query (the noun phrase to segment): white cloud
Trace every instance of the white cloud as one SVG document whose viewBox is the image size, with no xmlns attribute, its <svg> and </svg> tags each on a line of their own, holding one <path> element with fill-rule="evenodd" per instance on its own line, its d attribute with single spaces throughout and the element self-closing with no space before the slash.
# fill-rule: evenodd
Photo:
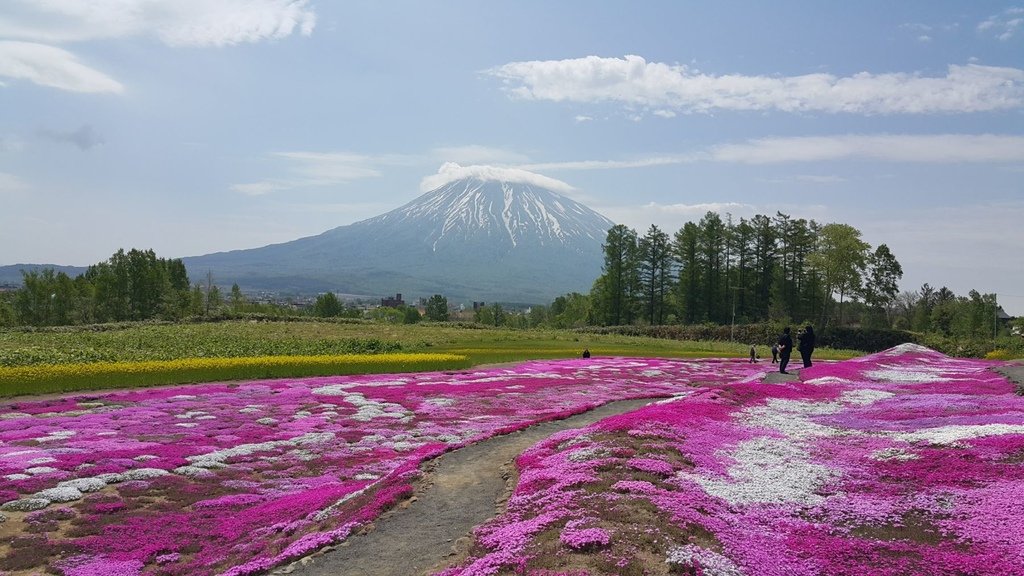
<svg viewBox="0 0 1024 576">
<path fill-rule="evenodd" d="M 556 162 L 524 164 L 517 167 L 525 170 L 544 171 L 571 170 L 590 170 L 623 169 L 682 164 L 696 161 L 698 157 L 694 155 L 665 155 L 629 160 L 591 160 Z"/>
<path fill-rule="evenodd" d="M 298 30 L 302 35 L 310 35 L 316 23 L 316 15 L 306 0 L 146 0 L 8 0 L 0 17 L 0 36 L 41 42 L 60 43 L 134 36 L 152 36 L 171 46 L 221 46 L 284 38 Z"/>
<path fill-rule="evenodd" d="M 890 162 L 938 163 L 977 163 L 1024 162 L 1024 136 L 980 135 L 884 135 L 852 135 L 758 139 L 746 143 L 717 146 L 710 150 L 710 158 L 717 161 L 756 164 L 862 159 Z"/>
<path fill-rule="evenodd" d="M 0 172 L 0 197 L 11 194 L 27 191 L 29 188 L 28 184 L 24 181 L 10 173 Z"/>
<path fill-rule="evenodd" d="M 557 192 L 568 193 L 575 189 L 565 182 L 519 168 L 511 168 L 485 165 L 465 166 L 449 162 L 440 167 L 437 174 L 425 177 L 421 183 L 421 190 L 426 191 L 432 190 L 454 181 L 466 178 L 474 178 L 482 180 L 490 180 L 521 183 L 546 188 Z"/>
<path fill-rule="evenodd" d="M 465 165 L 488 164 L 515 164 L 527 162 L 529 158 L 525 155 L 514 151 L 480 145 L 464 145 L 466 146 L 442 147 L 435 148 L 432 154 L 437 162 L 453 162 Z"/>
<path fill-rule="evenodd" d="M 918 42 L 927 43 L 932 41 L 932 37 L 931 36 L 922 34 L 917 37 Z"/>
<path fill-rule="evenodd" d="M 120 83 L 106 75 L 81 63 L 74 54 L 59 48 L 38 43 L 14 41 L 0 41 L 0 77 L 27 80 L 39 85 L 77 92 L 96 93 L 106 92 L 119 93 L 124 89 Z"/>
<path fill-rule="evenodd" d="M 917 74 L 899 73 L 875 74 L 864 72 L 845 77 L 821 73 L 790 77 L 727 75 L 709 75 L 683 65 L 649 62 L 639 56 L 630 55 L 623 58 L 604 58 L 596 56 L 566 60 L 513 62 L 485 71 L 489 75 L 502 79 L 511 97 L 522 99 L 592 103 L 611 102 L 648 109 L 689 113 L 707 113 L 716 110 L 728 110 L 881 114 L 962 113 L 1018 108 L 1024 105 L 1024 69 L 975 65 L 950 65 L 945 77 L 923 77 Z"/>
<path fill-rule="evenodd" d="M 758 207 L 749 204 L 736 202 L 723 202 L 684 204 L 685 203 L 667 204 L 651 202 L 641 205 L 594 206 L 594 209 L 603 214 L 616 223 L 625 225 L 642 233 L 648 229 L 652 224 L 671 234 L 680 229 L 685 223 L 698 221 L 710 211 L 724 216 L 729 213 L 736 219 L 741 217 L 748 218 L 760 213 L 773 213 L 775 207 L 767 212 L 759 211 Z"/>
<path fill-rule="evenodd" d="M 1001 41 L 1008 41 L 1014 37 L 1024 26 L 1024 8 L 1018 7 L 1011 7 L 999 14 L 993 16 L 978 24 L 977 30 L 982 33 L 992 34 Z"/>
<path fill-rule="evenodd" d="M 591 116 L 582 115 L 578 115 L 573 119 L 578 123 L 582 123 L 594 120 Z"/>
<path fill-rule="evenodd" d="M 286 176 L 247 183 L 235 184 L 229 187 L 232 191 L 252 196 L 261 196 L 271 194 L 275 192 L 300 188 L 329 186 L 345 184 L 356 180 L 379 177 L 381 173 L 376 166 L 390 162 L 396 162 L 396 157 L 377 157 L 341 152 L 288 151 L 272 153 L 271 158 L 285 161 L 284 171 Z"/>
</svg>

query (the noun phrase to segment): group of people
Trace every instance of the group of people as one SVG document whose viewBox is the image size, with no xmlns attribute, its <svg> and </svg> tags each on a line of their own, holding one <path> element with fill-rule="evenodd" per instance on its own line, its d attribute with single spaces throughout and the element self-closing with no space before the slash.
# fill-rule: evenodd
<svg viewBox="0 0 1024 576">
<path fill-rule="evenodd" d="M 787 369 L 794 344 L 791 334 L 791 328 L 787 326 L 771 349 L 772 355 L 772 364 L 779 363 L 780 374 L 788 374 Z M 816 337 L 812 326 L 808 325 L 797 332 L 797 349 L 800 353 L 804 368 L 812 366 L 811 357 L 816 345 Z M 750 351 L 750 362 L 754 364 L 757 360 L 756 347 L 752 345 Z"/>
</svg>

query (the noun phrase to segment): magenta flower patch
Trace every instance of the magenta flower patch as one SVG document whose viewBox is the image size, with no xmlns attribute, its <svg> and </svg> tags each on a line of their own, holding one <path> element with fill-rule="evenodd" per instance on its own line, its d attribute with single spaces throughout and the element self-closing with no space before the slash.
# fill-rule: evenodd
<svg viewBox="0 0 1024 576">
<path fill-rule="evenodd" d="M 879 354 L 804 370 L 799 382 L 767 385 L 748 378 L 605 420 L 582 430 L 560 434 L 536 445 L 517 459 L 522 475 L 505 513 L 476 530 L 477 542 L 486 552 L 442 573 L 446 576 L 541 572 L 556 567 L 590 566 L 595 573 L 643 573 L 658 556 L 669 572 L 726 576 L 757 575 L 1018 575 L 1024 573 L 1024 398 L 1013 394 L 1013 385 L 991 369 L 999 363 L 951 358 L 907 344 Z M 559 541 L 552 545 L 550 530 L 559 531 Z"/>
<path fill-rule="evenodd" d="M 541 421 L 569 416 L 614 400 L 691 394 L 695 383 L 718 385 L 759 378 L 758 366 L 738 361 L 595 358 L 587 360 L 531 362 L 513 368 L 446 373 L 315 378 L 181 386 L 8 403 L 0 407 L 0 507 L 7 518 L 2 531 L 28 534 L 0 562 L 0 570 L 50 571 L 67 575 L 111 574 L 254 574 L 341 540 L 409 493 L 420 463 L 445 451 Z M 527 527 L 490 531 L 493 542 L 518 542 L 525 548 L 531 536 L 556 526 L 562 532 L 567 521 L 558 512 L 550 517 L 535 515 Z M 566 539 L 586 550 L 598 549 L 615 536 L 602 523 L 565 529 Z M 547 472 L 537 469 L 536 486 L 583 487 L 594 481 L 595 473 L 584 469 Z M 668 458 L 635 454 L 634 466 L 659 478 L 671 476 L 680 464 Z M 582 463 L 601 461 L 602 455 L 584 449 L 602 445 L 597 439 L 576 447 Z M 661 435 L 665 427 L 655 423 L 644 434 Z M 513 554 L 499 563 L 518 562 Z"/>
</svg>

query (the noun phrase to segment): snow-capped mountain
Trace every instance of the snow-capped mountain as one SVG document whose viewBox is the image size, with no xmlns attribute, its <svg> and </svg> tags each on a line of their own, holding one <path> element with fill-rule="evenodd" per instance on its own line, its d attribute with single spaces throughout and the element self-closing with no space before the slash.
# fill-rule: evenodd
<svg viewBox="0 0 1024 576">
<path fill-rule="evenodd" d="M 484 173 L 448 181 L 403 206 L 379 216 L 283 244 L 184 259 L 191 276 L 204 276 L 209 269 L 218 284 L 238 283 L 243 289 L 292 290 L 302 292 L 333 291 L 354 294 L 379 295 L 398 293 L 413 297 L 440 293 L 457 300 L 471 300 L 544 303 L 568 291 L 587 291 L 600 273 L 602 262 L 601 246 L 613 222 L 581 204 L 542 185 L 544 180 L 521 178 L 513 182 Z"/>
</svg>

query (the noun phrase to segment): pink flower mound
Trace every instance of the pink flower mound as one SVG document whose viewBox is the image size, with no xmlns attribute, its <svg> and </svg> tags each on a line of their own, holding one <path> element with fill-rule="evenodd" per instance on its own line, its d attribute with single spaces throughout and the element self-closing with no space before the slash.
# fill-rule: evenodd
<svg viewBox="0 0 1024 576">
<path fill-rule="evenodd" d="M 478 530 L 479 542 L 490 552 L 443 573 L 447 576 L 557 567 L 560 558 L 573 558 L 565 566 L 579 567 L 579 529 L 599 526 L 610 539 L 589 555 L 595 572 L 605 573 L 609 564 L 638 574 L 650 569 L 638 557 L 656 550 L 672 570 L 709 575 L 905 575 L 1024 575 L 1024 400 L 1013 393 L 1013 385 L 991 369 L 1000 363 L 950 358 L 918 346 L 906 345 L 878 354 L 804 370 L 800 382 L 777 385 L 740 381 L 608 419 L 582 430 L 558 435 L 531 448 L 516 461 L 523 473 L 506 512 Z M 531 527 L 542 516 L 546 527 L 561 528 L 560 551 Z M 521 537 L 507 542 L 482 536 L 515 532 Z"/>
<path fill-rule="evenodd" d="M 61 562 L 56 553 L 26 570 L 83 574 L 153 573 L 250 575 L 341 540 L 408 494 L 421 462 L 450 449 L 539 422 L 578 413 L 614 400 L 687 394 L 696 382 L 724 383 L 757 375 L 756 365 L 724 360 L 682 361 L 653 359 L 597 358 L 586 360 L 531 362 L 513 368 L 444 373 L 314 378 L 180 386 L 0 405 L 0 503 L 28 510 L 41 502 L 65 502 L 72 517 L 55 519 L 71 529 L 48 533 L 53 550 L 75 550 L 75 557 Z M 538 484 L 592 482 L 592 474 L 560 478 L 535 477 Z M 508 542 L 527 541 L 532 532 L 511 530 Z M 562 521 L 561 517 L 535 520 L 537 530 Z M 13 517 L 24 512 L 4 511 Z"/>
</svg>

